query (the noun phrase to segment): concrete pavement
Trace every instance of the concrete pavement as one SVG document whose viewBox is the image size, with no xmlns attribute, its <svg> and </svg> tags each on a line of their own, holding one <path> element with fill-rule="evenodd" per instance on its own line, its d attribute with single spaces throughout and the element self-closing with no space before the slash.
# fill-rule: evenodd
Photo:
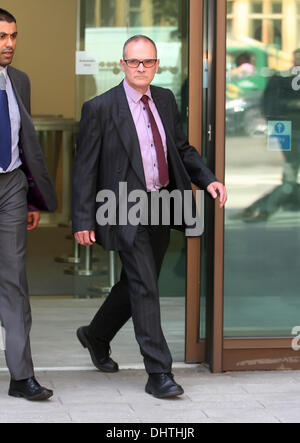
<svg viewBox="0 0 300 443">
<path fill-rule="evenodd" d="M 9 376 L 5 371 L 0 372 L 0 423 L 147 423 L 191 424 L 214 423 L 300 423 L 300 371 L 292 372 L 256 372 L 212 374 L 203 366 L 187 366 L 173 370 L 177 380 L 185 388 L 185 394 L 180 398 L 169 400 L 158 400 L 146 394 L 143 389 L 148 378 L 143 370 L 122 369 L 118 374 L 108 375 L 92 370 L 67 370 L 38 372 L 37 377 L 41 383 L 54 389 L 55 396 L 46 403 L 31 403 L 24 400 L 7 397 Z"/>
</svg>

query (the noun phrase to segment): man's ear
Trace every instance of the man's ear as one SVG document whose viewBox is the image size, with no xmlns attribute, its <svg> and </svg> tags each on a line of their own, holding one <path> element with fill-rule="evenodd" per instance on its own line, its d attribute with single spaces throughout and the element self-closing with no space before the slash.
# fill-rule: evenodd
<svg viewBox="0 0 300 443">
<path fill-rule="evenodd" d="M 125 72 L 125 65 L 124 67 L 125 63 L 123 59 L 120 60 L 120 65 L 123 72 Z"/>
<path fill-rule="evenodd" d="M 156 74 L 158 72 L 160 65 L 160 59 L 158 59 L 156 65 Z"/>
</svg>

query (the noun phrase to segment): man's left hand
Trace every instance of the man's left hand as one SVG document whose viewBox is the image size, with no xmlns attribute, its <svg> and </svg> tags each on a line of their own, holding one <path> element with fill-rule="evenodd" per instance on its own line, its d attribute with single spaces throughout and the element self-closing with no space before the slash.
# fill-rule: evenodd
<svg viewBox="0 0 300 443">
<path fill-rule="evenodd" d="M 226 188 L 222 183 L 218 182 L 213 182 L 208 186 L 207 190 L 211 195 L 214 199 L 217 199 L 219 195 L 220 203 L 220 208 L 222 208 L 225 206 L 227 199 L 227 193 Z"/>
<path fill-rule="evenodd" d="M 28 231 L 32 231 L 36 229 L 38 226 L 40 219 L 40 212 L 28 212 L 28 222 L 27 229 Z"/>
</svg>

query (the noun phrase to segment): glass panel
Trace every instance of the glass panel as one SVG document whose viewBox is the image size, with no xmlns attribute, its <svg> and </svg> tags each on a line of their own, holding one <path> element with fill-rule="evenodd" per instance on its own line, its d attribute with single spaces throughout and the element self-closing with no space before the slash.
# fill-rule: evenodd
<svg viewBox="0 0 300 443">
<path fill-rule="evenodd" d="M 98 73 L 94 75 L 78 76 L 77 105 L 78 117 L 83 102 L 95 96 L 103 93 L 120 83 L 124 77 L 119 64 L 124 42 L 133 35 L 144 34 L 156 41 L 161 62 L 160 70 L 153 84 L 171 89 L 175 94 L 185 127 L 187 127 L 188 81 L 188 0 L 120 0 L 108 1 L 81 0 L 81 27 L 80 50 L 88 52 L 97 58 L 99 65 Z M 170 247 L 166 257 L 160 280 L 161 296 L 185 297 L 186 289 L 186 242 L 185 237 L 177 232 L 172 232 Z M 96 19 L 100 12 L 100 19 L 98 23 Z M 91 21 L 93 14 L 95 19 Z"/>
<path fill-rule="evenodd" d="M 228 15 L 233 13 L 233 4 L 232 0 L 229 0 L 227 3 L 227 13 Z"/>
<path fill-rule="evenodd" d="M 277 14 L 281 14 L 282 12 L 282 2 L 278 1 L 273 1 L 272 4 L 272 13 Z"/>
<path fill-rule="evenodd" d="M 214 127 L 214 110 L 213 106 L 215 91 L 214 87 L 215 77 L 214 73 L 215 69 L 214 61 L 215 15 L 216 4 L 210 0 L 203 0 L 203 72 L 202 95 L 202 157 L 207 165 L 213 170 L 215 162 L 213 144 L 212 128 Z M 213 279 L 213 250 L 212 246 L 214 233 L 213 230 L 214 204 L 211 198 L 205 193 L 205 231 L 201 238 L 201 266 L 200 289 L 200 339 L 204 339 L 210 335 L 211 324 L 210 319 L 212 311 Z"/>
<path fill-rule="evenodd" d="M 263 11 L 263 2 L 261 1 L 253 1 L 251 5 L 251 9 L 253 13 L 262 13 Z"/>
<path fill-rule="evenodd" d="M 211 66 L 209 56 L 209 5 L 208 1 L 204 0 L 203 5 L 203 61 L 202 110 L 202 122 L 203 126 L 202 137 L 202 157 L 207 163 L 207 157 L 209 142 L 208 138 L 209 112 L 209 85 L 211 74 Z M 208 282 L 208 251 L 209 244 L 208 231 L 206 227 L 201 239 L 201 262 L 200 285 L 200 324 L 199 339 L 206 339 L 206 331 L 207 325 L 206 318 L 207 312 Z M 205 210 L 205 226 L 208 227 L 208 211 Z M 207 208 L 208 198 L 209 197 L 205 196 L 205 208 Z"/>
<path fill-rule="evenodd" d="M 251 37 L 256 40 L 262 40 L 262 20 L 258 19 L 254 19 L 256 20 L 252 20 L 252 30 Z"/>
<path fill-rule="evenodd" d="M 134 0 L 121 0 L 109 1 L 109 8 L 106 0 L 81 0 L 80 50 L 85 51 L 92 55 L 98 60 L 99 68 L 97 75 L 78 76 L 77 101 L 77 114 L 79 119 L 83 102 L 97 95 L 102 94 L 122 81 L 123 75 L 119 64 L 124 42 L 133 35 L 140 34 L 145 34 L 154 40 L 157 44 L 159 55 L 161 62 L 160 70 L 153 84 L 171 89 L 175 95 L 184 120 L 185 127 L 187 127 L 187 98 L 188 54 L 188 0 Z M 101 20 L 99 25 L 96 19 L 99 14 L 99 8 L 102 4 Z M 90 19 L 94 15 L 93 23 Z"/>
<path fill-rule="evenodd" d="M 300 323 L 299 273 L 300 257 L 300 190 L 299 179 L 300 149 L 300 94 L 298 70 L 293 69 L 295 65 L 300 65 L 299 52 L 294 53 L 298 46 L 298 20 L 295 8 L 299 2 L 289 1 L 290 8 L 285 8 L 285 21 L 288 25 L 282 29 L 282 21 L 262 15 L 261 23 L 262 31 L 251 35 L 251 19 L 250 14 L 255 2 L 250 1 L 246 9 L 244 1 L 236 0 L 234 4 L 235 14 L 231 28 L 228 32 L 227 57 L 227 92 L 226 115 L 227 128 L 226 141 L 226 179 L 230 198 L 226 209 L 225 262 L 225 336 L 290 336 L 293 328 Z M 283 9 L 286 1 L 276 2 L 276 12 Z M 268 11 L 269 1 L 264 1 L 264 11 Z"/>
</svg>

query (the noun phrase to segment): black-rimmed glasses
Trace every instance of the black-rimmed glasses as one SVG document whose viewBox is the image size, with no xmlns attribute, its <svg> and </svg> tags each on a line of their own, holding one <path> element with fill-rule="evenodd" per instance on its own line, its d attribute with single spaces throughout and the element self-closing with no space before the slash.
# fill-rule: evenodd
<svg viewBox="0 0 300 443">
<path fill-rule="evenodd" d="M 155 66 L 158 60 L 156 59 L 147 59 L 143 60 L 131 59 L 127 59 L 129 60 L 124 60 L 128 67 L 133 68 L 138 68 L 142 63 L 145 68 L 151 68 Z"/>
</svg>

